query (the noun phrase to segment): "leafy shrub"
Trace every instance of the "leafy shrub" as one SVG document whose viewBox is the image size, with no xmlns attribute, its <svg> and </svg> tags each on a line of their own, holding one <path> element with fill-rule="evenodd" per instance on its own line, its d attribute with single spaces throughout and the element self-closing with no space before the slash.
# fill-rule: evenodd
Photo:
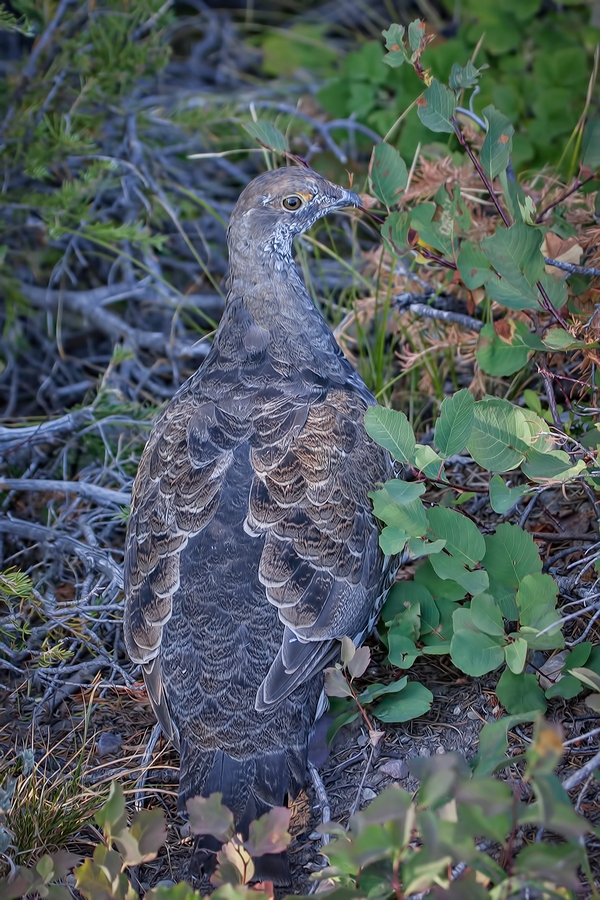
<svg viewBox="0 0 600 900">
<path fill-rule="evenodd" d="M 588 858 L 580 839 L 591 829 L 575 811 L 554 771 L 563 749 L 558 728 L 537 717 L 533 739 L 523 757 L 507 757 L 507 729 L 532 719 L 527 715 L 509 717 L 483 727 L 478 753 L 470 766 L 459 753 L 412 760 L 410 773 L 420 781 L 416 799 L 396 785 L 385 790 L 365 809 L 351 816 L 347 830 L 333 823 L 323 824 L 318 830 L 333 837 L 327 848 L 329 866 L 319 873 L 319 879 L 337 888 L 328 897 L 347 896 L 348 887 L 356 892 L 351 896 L 372 898 L 401 897 L 433 889 L 432 897 L 507 898 L 528 891 L 543 897 L 573 898 L 582 886 L 577 872 L 581 868 L 593 886 Z M 139 900 L 127 876 L 127 867 L 154 860 L 166 837 L 163 810 L 139 811 L 128 826 L 123 790 L 113 782 L 107 802 L 94 818 L 104 833 L 104 839 L 74 872 L 78 891 L 88 900 Z M 187 803 L 192 834 L 212 834 L 224 842 L 212 880 L 215 900 L 247 900 L 258 896 L 270 900 L 274 897 L 272 884 L 257 885 L 258 891 L 248 888 L 253 876 L 252 855 L 284 850 L 290 839 L 287 829 L 289 809 L 274 809 L 250 826 L 250 836 L 246 843 L 232 832 L 233 815 L 222 805 L 220 793 L 206 798 L 195 798 Z M 0 880 L 2 900 L 16 900 L 36 892 L 53 900 L 65 900 L 71 895 L 67 888 L 51 883 L 64 877 L 77 860 L 72 854 L 45 855 L 34 868 L 21 868 L 13 879 Z M 199 900 L 200 894 L 183 884 L 159 886 L 145 894 L 147 900 Z M 523 842 L 522 835 L 532 828 L 549 830 L 561 838 L 561 844 Z M 508 769 L 513 773 L 498 781 L 491 774 Z M 522 763 L 522 773 L 515 778 L 515 764 Z"/>
<path fill-rule="evenodd" d="M 540 0 L 497 2 L 493 0 L 465 0 L 457 12 L 454 2 L 444 4 L 453 23 L 437 22 L 442 31 L 423 56 L 423 63 L 439 81 L 447 81 L 455 61 L 471 57 L 477 47 L 476 65 L 484 68 L 472 108 L 479 117 L 490 103 L 501 109 L 516 129 L 512 157 L 515 169 L 536 168 L 562 160 L 568 171 L 582 136 L 574 132 L 585 103 L 595 45 L 600 41 L 600 23 L 590 18 L 590 7 L 582 2 L 570 3 L 566 9 L 547 9 Z M 383 135 L 403 116 L 402 124 L 394 139 L 407 163 L 412 160 L 418 143 L 431 143 L 431 136 L 414 109 L 403 118 L 420 93 L 419 80 L 410 66 L 390 73 L 381 67 L 382 51 L 378 41 L 368 41 L 342 59 L 339 74 L 318 91 L 317 97 L 328 113 L 338 119 L 353 115 Z"/>
</svg>

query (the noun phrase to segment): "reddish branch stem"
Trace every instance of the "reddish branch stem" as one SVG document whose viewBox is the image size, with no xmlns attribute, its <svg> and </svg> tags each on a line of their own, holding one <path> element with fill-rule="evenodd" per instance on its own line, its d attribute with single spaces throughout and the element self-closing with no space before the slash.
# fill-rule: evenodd
<svg viewBox="0 0 600 900">
<path fill-rule="evenodd" d="M 595 175 L 593 174 L 582 180 L 577 180 L 573 186 L 562 194 L 540 212 L 535 221 L 536 224 L 540 224 L 548 213 L 556 206 L 569 196 L 574 193 L 587 183 L 594 179 Z"/>
<path fill-rule="evenodd" d="M 469 146 L 454 116 L 450 120 L 460 144 L 467 153 L 480 177 L 506 227 L 510 227 L 511 223 L 509 218 L 502 206 L 494 190 L 492 183 L 485 173 L 478 159 Z"/>
<path fill-rule="evenodd" d="M 459 142 L 468 155 L 472 162 L 504 223 L 507 228 L 511 227 L 511 222 L 507 214 L 503 208 L 494 190 L 491 180 L 488 178 L 476 156 L 468 145 L 466 140 L 454 116 L 450 119 Z M 539 281 L 535 284 L 541 295 L 543 308 L 552 315 L 557 322 L 567 331 L 567 324 L 560 314 L 555 308 L 541 282 Z M 564 195 L 566 197 L 580 186 L 580 184 Z"/>
</svg>

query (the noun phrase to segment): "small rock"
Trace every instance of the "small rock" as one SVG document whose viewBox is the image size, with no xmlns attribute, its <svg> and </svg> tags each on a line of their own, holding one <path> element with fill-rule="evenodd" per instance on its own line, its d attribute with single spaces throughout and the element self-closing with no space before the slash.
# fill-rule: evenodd
<svg viewBox="0 0 600 900">
<path fill-rule="evenodd" d="M 308 835 L 308 840 L 313 841 L 322 840 L 323 836 L 323 835 L 316 831 L 313 832 Z"/>
<path fill-rule="evenodd" d="M 470 709 L 467 713 L 467 718 L 471 720 L 475 720 L 479 721 L 480 717 L 475 711 L 471 710 Z"/>
<path fill-rule="evenodd" d="M 360 734 L 357 739 L 357 743 L 359 747 L 364 747 L 369 741 L 369 736 L 366 734 Z"/>
<path fill-rule="evenodd" d="M 390 759 L 379 767 L 379 772 L 389 776 L 395 780 L 400 780 L 406 778 L 408 774 L 408 768 L 404 760 L 398 759 Z"/>
<path fill-rule="evenodd" d="M 461 706 L 459 705 L 458 705 L 454 708 L 453 713 L 453 715 L 458 716 L 461 714 L 462 710 Z"/>
<path fill-rule="evenodd" d="M 185 838 L 189 837 L 191 833 L 190 828 L 189 822 L 184 822 L 179 828 L 180 837 Z"/>
<path fill-rule="evenodd" d="M 163 887 L 167 888 L 175 886 L 175 882 L 169 879 L 163 879 L 156 883 L 155 888 Z"/>
<path fill-rule="evenodd" d="M 444 747 L 441 745 L 439 745 L 436 749 L 435 753 L 438 755 L 442 755 L 446 752 Z"/>
<path fill-rule="evenodd" d="M 374 800 L 378 795 L 371 788 L 367 787 L 363 789 L 362 796 L 363 800 L 368 801 Z"/>
<path fill-rule="evenodd" d="M 110 732 L 103 732 L 99 737 L 97 741 L 97 752 L 99 756 L 111 755 L 117 753 L 121 748 L 123 741 L 122 735 L 120 733 Z"/>
<path fill-rule="evenodd" d="M 429 748 L 425 746 L 423 746 L 419 748 L 418 755 L 421 757 L 427 758 L 431 756 L 431 752 Z"/>
</svg>

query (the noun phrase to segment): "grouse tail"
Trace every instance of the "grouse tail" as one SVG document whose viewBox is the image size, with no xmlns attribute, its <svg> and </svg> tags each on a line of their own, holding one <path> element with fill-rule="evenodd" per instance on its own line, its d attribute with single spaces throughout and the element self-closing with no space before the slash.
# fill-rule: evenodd
<svg viewBox="0 0 600 900">
<path fill-rule="evenodd" d="M 191 747 L 183 740 L 181 750 L 179 806 L 183 812 L 187 800 L 195 796 L 208 796 L 216 791 L 222 793 L 222 802 L 233 812 L 236 829 L 244 839 L 248 838 L 250 823 L 276 806 L 284 806 L 288 796 L 293 798 L 304 785 L 306 770 L 306 751 L 278 751 L 244 759 L 236 759 L 221 750 L 205 751 Z M 253 881 L 270 881 L 277 886 L 286 886 L 292 882 L 287 852 L 254 857 L 255 872 Z M 196 841 L 192 863 L 193 874 L 207 876 L 213 873 L 217 861 L 216 854 L 221 848 L 220 841 L 210 836 L 200 836 Z"/>
</svg>

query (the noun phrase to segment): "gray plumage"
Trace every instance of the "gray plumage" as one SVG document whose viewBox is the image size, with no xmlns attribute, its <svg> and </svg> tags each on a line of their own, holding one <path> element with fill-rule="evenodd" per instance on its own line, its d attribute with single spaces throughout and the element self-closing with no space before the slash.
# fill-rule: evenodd
<svg viewBox="0 0 600 900">
<path fill-rule="evenodd" d="M 312 302 L 291 258 L 292 240 L 328 212 L 360 204 L 357 196 L 300 167 L 261 174 L 241 193 L 228 227 L 230 271 L 226 308 L 208 357 L 158 417 L 145 450 L 134 486 L 125 557 L 125 642 L 131 659 L 142 666 L 149 696 L 164 731 L 181 752 L 180 806 L 191 796 L 221 791 L 243 833 L 252 819 L 297 793 L 305 784 L 308 742 L 323 684 L 322 669 L 337 656 L 340 639 L 346 634 L 360 642 L 372 627 L 394 572 L 381 553 L 368 491 L 393 475 L 389 454 L 373 443 L 364 431 L 363 416 L 374 399 L 339 349 L 332 334 Z M 284 876 L 266 865 L 266 878 Z"/>
</svg>

